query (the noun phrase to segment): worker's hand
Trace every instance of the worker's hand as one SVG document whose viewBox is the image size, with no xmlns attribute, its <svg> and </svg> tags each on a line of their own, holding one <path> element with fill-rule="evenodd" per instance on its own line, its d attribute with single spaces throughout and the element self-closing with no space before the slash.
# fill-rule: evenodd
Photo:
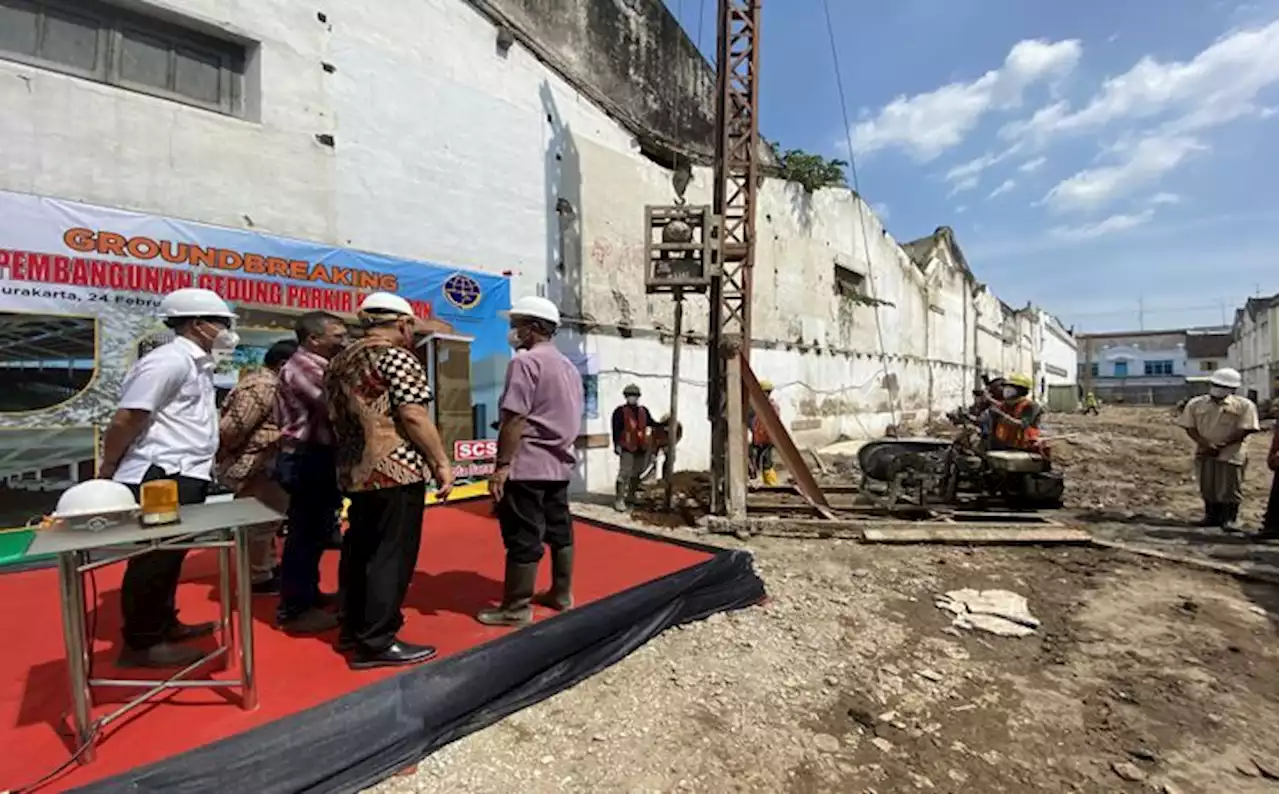
<svg viewBox="0 0 1280 794">
<path fill-rule="evenodd" d="M 503 466 L 499 466 L 490 476 L 488 480 L 489 493 L 495 501 L 501 501 L 504 494 L 505 484 L 509 476 L 509 467 Z"/>
<path fill-rule="evenodd" d="M 445 501 L 453 490 L 455 478 L 451 468 L 446 468 L 435 475 L 436 485 L 436 489 L 435 493 L 437 501 Z"/>
</svg>

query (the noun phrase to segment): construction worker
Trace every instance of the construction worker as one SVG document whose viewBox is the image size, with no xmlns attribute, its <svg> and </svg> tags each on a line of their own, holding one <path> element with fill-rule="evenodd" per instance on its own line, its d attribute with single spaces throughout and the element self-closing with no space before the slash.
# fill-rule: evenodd
<svg viewBox="0 0 1280 794">
<path fill-rule="evenodd" d="M 619 469 L 615 486 L 615 511 L 624 512 L 632 501 L 647 462 L 650 432 L 657 424 L 648 409 L 640 403 L 641 391 L 636 384 L 628 384 L 623 391 L 624 403 L 614 410 L 611 421 L 614 453 L 619 459 Z"/>
<path fill-rule="evenodd" d="M 1260 429 L 1256 406 L 1252 401 L 1236 395 L 1242 380 L 1239 372 L 1230 368 L 1216 370 L 1209 378 L 1210 393 L 1189 399 L 1177 422 L 1196 445 L 1195 459 L 1201 495 L 1205 506 L 1205 514 L 1199 526 L 1216 526 L 1226 531 L 1238 531 L 1238 517 L 1242 494 L 1243 474 L 1247 459 L 1243 441 Z"/>
<path fill-rule="evenodd" d="M 1084 415 L 1098 415 L 1100 410 L 1099 403 L 1094 393 L 1091 391 L 1085 395 Z"/>
<path fill-rule="evenodd" d="M 1040 440 L 1040 422 L 1044 409 L 1029 396 L 1033 386 L 1031 378 L 1024 374 L 1012 374 L 1001 381 L 1001 400 L 990 407 L 991 430 L 990 448 L 996 450 L 1019 450 L 1035 452 L 1043 452 L 1043 447 Z"/>
<path fill-rule="evenodd" d="M 753 476 L 759 476 L 765 486 L 773 486 L 778 484 L 778 477 L 773 460 L 774 444 L 762 419 L 752 410 L 748 418 L 750 433 L 750 468 Z M 779 413 L 778 404 L 772 397 L 774 387 L 771 381 L 764 379 L 759 384 L 775 414 Z"/>
</svg>

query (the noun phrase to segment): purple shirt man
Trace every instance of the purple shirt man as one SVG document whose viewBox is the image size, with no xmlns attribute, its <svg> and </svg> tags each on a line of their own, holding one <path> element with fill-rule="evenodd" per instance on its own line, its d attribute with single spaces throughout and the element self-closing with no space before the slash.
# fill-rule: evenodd
<svg viewBox="0 0 1280 794">
<path fill-rule="evenodd" d="M 507 369 L 506 384 L 500 403 L 501 409 L 526 418 L 518 449 L 511 463 L 510 481 L 568 482 L 575 462 L 574 445 L 580 429 L 583 410 L 583 385 L 576 366 L 549 341 L 542 341 L 514 356 Z"/>
<path fill-rule="evenodd" d="M 558 307 L 546 298 L 531 296 L 517 300 L 509 313 L 511 328 L 507 339 L 517 352 L 509 365 L 500 406 L 502 415 L 494 473 L 489 480 L 506 554 L 502 602 L 495 608 L 481 610 L 476 617 L 483 624 L 497 626 L 526 626 L 532 619 L 532 602 L 560 611 L 572 608 L 573 526 L 567 494 L 575 460 L 575 442 L 580 429 L 583 407 L 583 385 L 576 368 L 552 343 L 561 321 Z M 552 587 L 535 598 L 534 587 L 545 545 L 552 551 Z"/>
</svg>

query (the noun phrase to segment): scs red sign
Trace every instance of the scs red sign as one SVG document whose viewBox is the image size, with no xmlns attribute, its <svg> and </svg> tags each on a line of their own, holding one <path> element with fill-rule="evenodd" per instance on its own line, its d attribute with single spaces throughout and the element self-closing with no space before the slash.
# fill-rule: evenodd
<svg viewBox="0 0 1280 794">
<path fill-rule="evenodd" d="M 470 461 L 487 460 L 495 458 L 497 453 L 497 440 L 466 440 L 454 442 L 453 459 L 457 461 Z"/>
</svg>

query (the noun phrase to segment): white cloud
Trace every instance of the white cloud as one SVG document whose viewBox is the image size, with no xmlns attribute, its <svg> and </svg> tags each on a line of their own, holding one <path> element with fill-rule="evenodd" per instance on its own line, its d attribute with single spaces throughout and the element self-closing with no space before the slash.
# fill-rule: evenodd
<svg viewBox="0 0 1280 794">
<path fill-rule="evenodd" d="M 954 210 L 956 214 L 964 214 L 967 209 L 967 205 L 957 205 Z"/>
<path fill-rule="evenodd" d="M 1133 214 L 1116 214 L 1097 222 L 1076 226 L 1060 226 L 1052 228 L 1050 232 L 1053 237 L 1061 240 L 1076 241 L 1089 240 L 1129 230 L 1148 223 L 1154 216 L 1154 210 L 1149 209 Z"/>
<path fill-rule="evenodd" d="M 1158 192 L 1149 199 L 1149 203 L 1156 205 L 1171 205 L 1180 203 L 1182 199 L 1179 195 L 1167 192 Z"/>
<path fill-rule="evenodd" d="M 1007 179 L 989 193 L 988 199 L 992 199 L 1004 194 L 1014 189 L 1016 185 L 1015 181 L 1012 179 Z"/>
<path fill-rule="evenodd" d="M 872 204 L 872 210 L 882 223 L 890 218 L 890 209 L 887 204 L 881 203 Z"/>
<path fill-rule="evenodd" d="M 949 198 L 957 194 L 974 188 L 978 185 L 979 179 L 977 176 L 968 176 L 955 183 L 948 195 Z"/>
<path fill-rule="evenodd" d="M 1042 157 L 1038 157 L 1023 163 L 1018 167 L 1018 171 L 1024 173 L 1032 173 L 1036 171 L 1045 164 L 1048 158 Z"/>
<path fill-rule="evenodd" d="M 1022 40 L 1013 46 L 1001 66 L 968 83 L 954 82 L 929 92 L 910 96 L 900 95 L 882 108 L 874 117 L 856 124 L 852 132 L 855 151 L 862 154 L 897 147 L 919 161 L 930 161 L 961 142 L 986 114 L 995 110 L 1020 106 L 1025 90 L 1030 86 L 1066 75 L 1074 69 L 1082 54 L 1079 40 L 1052 42 L 1041 40 Z"/>
<path fill-rule="evenodd" d="M 1116 164 L 1083 170 L 1057 184 L 1047 193 L 1042 202 L 1055 211 L 1087 211 L 1102 206 L 1117 197 L 1144 187 L 1164 174 L 1174 169 L 1193 154 L 1206 148 L 1192 138 L 1181 136 L 1152 136 L 1115 151 L 1124 158 Z"/>
<path fill-rule="evenodd" d="M 1057 102 L 1040 109 L 1028 119 L 1006 125 L 999 134 L 1007 140 L 1042 142 L 1056 135 L 1094 131 L 1118 121 L 1153 120 L 1164 116 L 1164 134 L 1186 134 L 1227 123 L 1241 117 L 1262 115 L 1267 110 L 1254 102 L 1258 92 L 1280 80 L 1277 63 L 1280 59 L 1280 20 L 1264 26 L 1238 31 L 1218 39 L 1189 61 L 1164 63 L 1146 55 L 1126 73 L 1107 79 L 1092 99 L 1080 109 L 1072 111 L 1066 102 Z"/>
</svg>

